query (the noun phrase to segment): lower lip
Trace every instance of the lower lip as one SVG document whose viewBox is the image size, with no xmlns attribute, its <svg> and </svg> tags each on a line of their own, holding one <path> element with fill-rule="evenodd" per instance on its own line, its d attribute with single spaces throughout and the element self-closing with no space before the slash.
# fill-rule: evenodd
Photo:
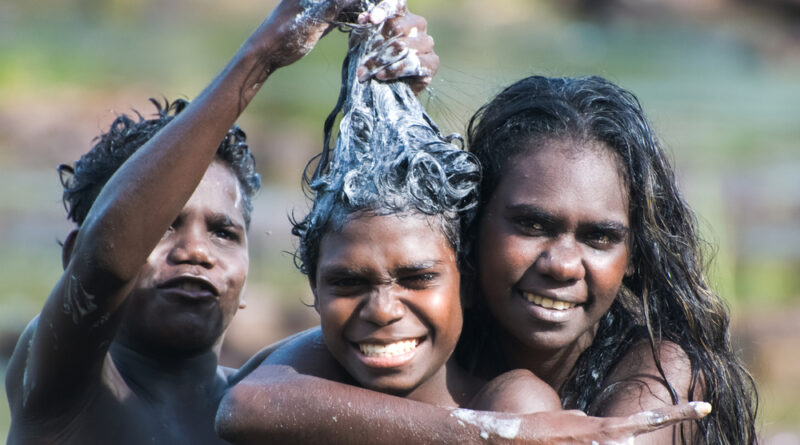
<svg viewBox="0 0 800 445">
<path fill-rule="evenodd" d="M 163 288 L 165 289 L 160 289 L 161 293 L 169 300 L 175 301 L 180 303 L 203 304 L 210 304 L 216 302 L 217 300 L 216 296 L 209 292 L 205 291 L 194 292 L 176 288 Z"/>
<path fill-rule="evenodd" d="M 569 309 L 561 310 L 546 308 L 535 304 L 529 301 L 521 292 L 517 292 L 517 296 L 524 302 L 527 312 L 536 318 L 543 321 L 555 323 L 562 323 L 568 321 L 574 317 L 579 313 L 581 306 L 577 305 Z"/>
<path fill-rule="evenodd" d="M 357 355 L 364 365 L 371 368 L 377 368 L 381 369 L 396 368 L 407 364 L 413 359 L 418 349 L 421 345 L 421 341 L 413 350 L 402 354 L 393 356 L 377 357 L 367 356 L 363 354 L 357 344 L 353 345 L 357 352 Z"/>
</svg>

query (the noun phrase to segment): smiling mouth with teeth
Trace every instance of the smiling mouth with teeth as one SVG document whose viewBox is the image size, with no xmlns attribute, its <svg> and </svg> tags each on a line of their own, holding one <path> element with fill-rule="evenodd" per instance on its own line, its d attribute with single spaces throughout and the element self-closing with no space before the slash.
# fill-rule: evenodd
<svg viewBox="0 0 800 445">
<path fill-rule="evenodd" d="M 576 306 L 574 303 L 565 302 L 552 299 L 527 292 L 523 292 L 524 297 L 531 303 L 544 308 L 551 309 L 559 310 L 561 311 L 570 309 Z"/>
<path fill-rule="evenodd" d="M 362 354 L 368 357 L 392 357 L 404 354 L 413 351 L 417 346 L 419 342 L 418 339 L 412 339 L 408 340 L 403 340 L 388 344 L 379 344 L 359 343 L 358 346 Z"/>
</svg>

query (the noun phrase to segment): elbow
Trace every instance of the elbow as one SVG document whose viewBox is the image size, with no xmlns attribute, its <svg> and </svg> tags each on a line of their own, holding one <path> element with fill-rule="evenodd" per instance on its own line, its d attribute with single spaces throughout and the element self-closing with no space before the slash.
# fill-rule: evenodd
<svg viewBox="0 0 800 445">
<path fill-rule="evenodd" d="M 101 227 L 82 227 L 74 243 L 74 247 L 65 255 L 64 262 L 65 270 L 69 270 L 73 273 L 86 278 L 80 281 L 95 283 L 101 283 L 112 289 L 120 286 L 136 278 L 143 261 L 133 262 L 129 256 L 122 253 L 119 245 L 114 240 L 113 234 L 109 233 L 107 228 Z"/>
<path fill-rule="evenodd" d="M 240 418 L 237 414 L 240 405 L 237 398 L 242 396 L 237 389 L 238 385 L 226 391 L 219 405 L 216 415 L 214 428 L 217 434 L 220 438 L 232 443 L 243 443 L 241 440 L 244 434 L 242 432 L 242 425 L 236 421 Z"/>
<path fill-rule="evenodd" d="M 214 427 L 218 436 L 228 442 L 235 444 L 259 443 L 263 440 L 274 437 L 275 433 L 274 428 L 279 422 L 273 415 L 274 410 L 269 409 L 272 404 L 268 397 L 264 399 L 264 394 L 259 393 L 258 389 L 245 384 L 240 383 L 227 390 L 219 405 L 216 415 Z"/>
</svg>

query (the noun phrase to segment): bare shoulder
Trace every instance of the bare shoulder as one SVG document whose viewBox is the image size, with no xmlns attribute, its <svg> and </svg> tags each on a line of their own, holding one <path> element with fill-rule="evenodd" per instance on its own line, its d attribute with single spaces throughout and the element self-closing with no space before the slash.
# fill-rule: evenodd
<svg viewBox="0 0 800 445">
<path fill-rule="evenodd" d="M 236 384 L 248 375 L 275 352 L 296 341 L 295 346 L 298 347 L 302 344 L 299 339 L 304 338 L 306 342 L 310 343 L 312 338 L 314 338 L 314 332 L 319 332 L 319 327 L 314 327 L 289 336 L 263 348 L 247 360 L 241 367 L 237 369 L 219 366 L 220 371 L 227 380 L 227 384 L 231 386 Z"/>
<path fill-rule="evenodd" d="M 329 351 L 324 341 L 320 327 L 316 327 L 302 332 L 284 341 L 264 359 L 259 367 L 278 365 L 292 369 L 296 373 L 347 383 L 353 383 L 349 376 L 339 364 Z"/>
<path fill-rule="evenodd" d="M 9 404 L 13 413 L 18 414 L 17 411 L 22 408 L 23 390 L 23 381 L 31 342 L 38 324 L 39 316 L 37 315 L 25 328 L 19 338 L 9 362 L 5 378 L 5 386 Z"/>
<path fill-rule="evenodd" d="M 486 384 L 470 403 L 470 409 L 524 414 L 545 411 L 561 410 L 559 397 L 553 389 L 527 369 L 517 369 L 503 373 Z"/>
<path fill-rule="evenodd" d="M 593 404 L 591 411 L 603 416 L 624 416 L 644 410 L 673 404 L 667 381 L 676 392 L 681 403 L 698 399 L 702 393 L 702 382 L 692 388 L 692 369 L 689 357 L 683 349 L 674 342 L 664 341 L 657 349 L 663 374 L 662 376 L 649 341 L 643 339 L 634 344 L 612 371 L 606 380 L 604 390 Z"/>
</svg>

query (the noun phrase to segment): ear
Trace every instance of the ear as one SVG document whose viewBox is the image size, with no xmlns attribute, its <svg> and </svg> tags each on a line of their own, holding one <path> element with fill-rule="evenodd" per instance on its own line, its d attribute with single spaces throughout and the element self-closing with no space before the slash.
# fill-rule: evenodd
<svg viewBox="0 0 800 445">
<path fill-rule="evenodd" d="M 69 262 L 71 258 L 74 246 L 78 233 L 78 228 L 70 232 L 67 236 L 63 243 L 62 248 L 62 268 L 66 269 Z"/>
</svg>

